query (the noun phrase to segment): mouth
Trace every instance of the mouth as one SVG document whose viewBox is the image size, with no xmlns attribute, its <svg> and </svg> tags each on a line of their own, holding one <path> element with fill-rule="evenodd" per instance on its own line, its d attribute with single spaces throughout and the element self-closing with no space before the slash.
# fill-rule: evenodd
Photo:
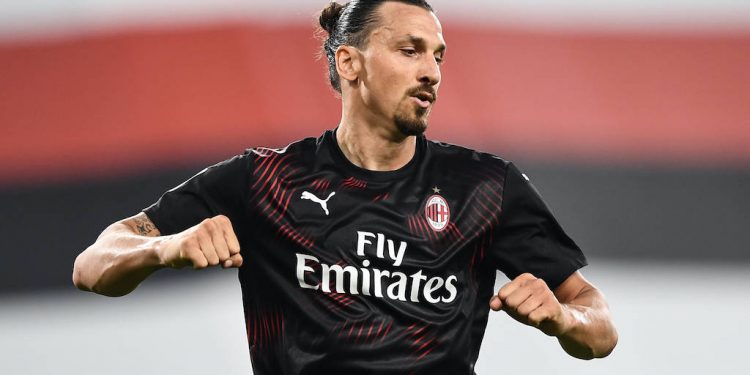
<svg viewBox="0 0 750 375">
<path fill-rule="evenodd" d="M 418 93 L 412 96 L 412 97 L 417 104 L 424 108 L 428 108 L 435 100 L 435 96 L 433 94 L 426 92 L 420 92 Z"/>
</svg>

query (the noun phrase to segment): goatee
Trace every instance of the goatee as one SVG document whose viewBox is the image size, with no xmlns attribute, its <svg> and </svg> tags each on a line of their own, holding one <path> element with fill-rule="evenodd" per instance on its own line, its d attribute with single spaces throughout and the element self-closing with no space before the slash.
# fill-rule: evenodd
<svg viewBox="0 0 750 375">
<path fill-rule="evenodd" d="M 404 116 L 396 116 L 394 120 L 395 124 L 397 128 L 403 135 L 408 136 L 415 136 L 420 135 L 424 133 L 427 127 L 427 123 L 426 119 L 421 118 L 424 114 L 425 110 L 421 110 L 423 111 L 418 111 L 416 118 L 408 118 Z"/>
<path fill-rule="evenodd" d="M 405 136 L 414 136 L 423 134 L 427 127 L 427 120 L 429 108 L 419 107 L 415 109 L 413 116 L 404 115 L 397 113 L 394 119 L 395 124 L 398 130 Z M 437 93 L 434 87 L 428 84 L 424 84 L 407 91 L 407 98 L 417 96 L 421 94 L 427 94 L 432 96 L 432 104 L 437 98 Z"/>
</svg>

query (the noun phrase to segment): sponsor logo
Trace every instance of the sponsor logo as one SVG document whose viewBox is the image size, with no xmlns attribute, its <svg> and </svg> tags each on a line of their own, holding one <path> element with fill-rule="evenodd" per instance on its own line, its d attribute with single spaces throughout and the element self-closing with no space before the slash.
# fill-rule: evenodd
<svg viewBox="0 0 750 375">
<path fill-rule="evenodd" d="M 335 192 L 331 192 L 325 200 L 319 198 L 310 192 L 304 191 L 301 196 L 302 201 L 303 200 L 310 200 L 316 203 L 320 204 L 321 207 L 324 211 L 327 217 L 329 215 L 329 211 L 327 206 L 327 202 L 331 199 L 331 197 L 335 195 Z"/>
<path fill-rule="evenodd" d="M 428 271 L 408 267 L 409 271 L 403 272 L 403 263 L 408 246 L 407 242 L 387 238 L 385 234 L 357 230 L 357 242 L 356 255 L 361 258 L 361 268 L 354 265 L 326 264 L 315 256 L 297 253 L 296 278 L 301 288 L 315 290 L 325 293 L 343 293 L 353 295 L 361 295 L 407 302 L 436 304 L 454 302 L 458 295 L 458 277 L 454 275 L 433 275 Z M 371 267 L 370 257 L 387 261 L 385 269 Z"/>
</svg>

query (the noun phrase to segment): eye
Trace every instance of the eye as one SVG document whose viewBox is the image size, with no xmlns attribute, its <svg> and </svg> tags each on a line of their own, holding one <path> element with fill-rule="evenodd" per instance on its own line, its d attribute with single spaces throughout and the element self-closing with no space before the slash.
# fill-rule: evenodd
<svg viewBox="0 0 750 375">
<path fill-rule="evenodd" d="M 444 62 L 444 57 L 442 56 L 435 56 L 435 59 L 438 65 L 442 65 Z"/>
<path fill-rule="evenodd" d="M 404 54 L 408 56 L 415 56 L 417 55 L 417 51 L 415 49 L 411 48 L 403 48 L 399 50 Z"/>
</svg>

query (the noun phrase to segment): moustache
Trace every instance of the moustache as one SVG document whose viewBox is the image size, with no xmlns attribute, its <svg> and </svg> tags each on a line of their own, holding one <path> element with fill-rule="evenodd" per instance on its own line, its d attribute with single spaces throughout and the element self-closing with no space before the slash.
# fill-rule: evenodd
<svg viewBox="0 0 750 375">
<path fill-rule="evenodd" d="M 433 86 L 429 85 L 423 85 L 407 90 L 407 96 L 417 97 L 423 100 L 426 100 L 432 103 L 437 100 L 437 95 L 436 91 Z"/>
</svg>

